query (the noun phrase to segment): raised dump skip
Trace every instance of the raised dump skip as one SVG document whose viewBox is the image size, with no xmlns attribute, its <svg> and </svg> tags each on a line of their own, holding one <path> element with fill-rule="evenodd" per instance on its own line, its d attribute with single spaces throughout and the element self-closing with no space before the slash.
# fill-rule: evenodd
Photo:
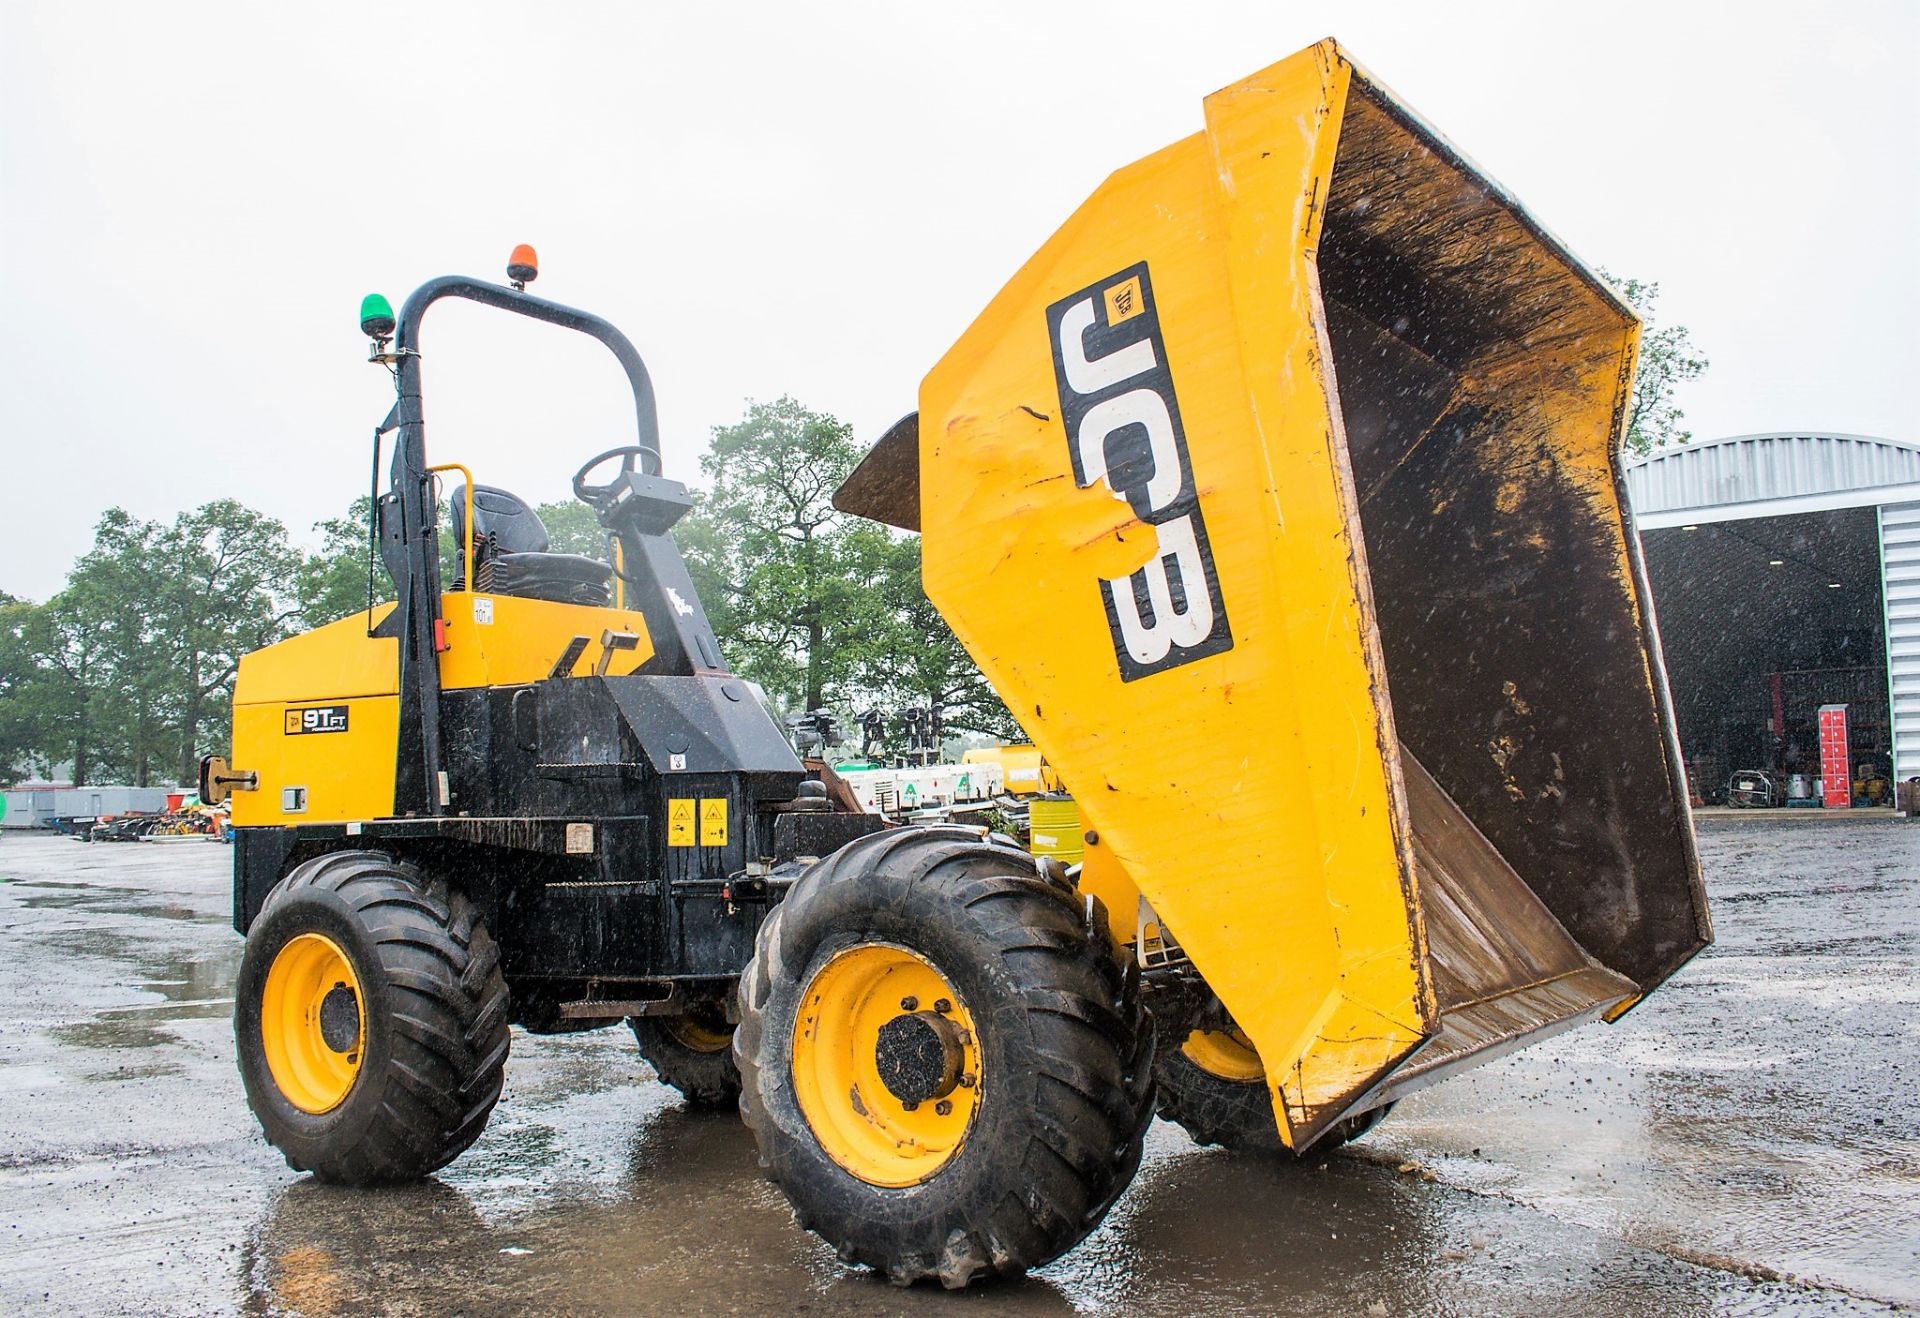
<svg viewBox="0 0 1920 1318">
<path fill-rule="evenodd" d="M 1388 1084 L 1394 1094 L 1463 1054 L 1605 1009 L 1665 976 L 1699 946 L 1702 931 L 1685 819 L 1670 772 L 1665 725 L 1647 717 L 1651 682 L 1612 466 L 1630 320 L 1515 209 L 1387 99 L 1362 86 L 1349 95 L 1318 257 L 1319 278 L 1411 823 L 1440 1031 Z"/>
<path fill-rule="evenodd" d="M 1119 913 L 1144 898 L 1260 1052 L 1283 1138 L 1300 1148 L 1341 1120 L 1503 1046 L 1627 1006 L 1706 943 L 1708 928 L 1646 596 L 1616 472 L 1637 327 L 1629 310 L 1519 208 L 1328 42 L 1207 98 L 1206 129 L 1114 173 L 1005 287 L 922 384 L 918 422 L 895 427 L 840 493 L 841 506 L 923 531 L 926 589 L 1080 804 L 1088 840 L 1081 886 Z"/>
</svg>

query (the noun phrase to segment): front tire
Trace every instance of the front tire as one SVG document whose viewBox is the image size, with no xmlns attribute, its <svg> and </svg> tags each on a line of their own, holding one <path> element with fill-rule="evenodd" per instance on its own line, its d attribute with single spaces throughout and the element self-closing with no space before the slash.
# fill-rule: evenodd
<svg viewBox="0 0 1920 1318">
<path fill-rule="evenodd" d="M 271 891 L 248 933 L 237 986 L 235 1025 L 240 1066 L 250 1105 L 270 1142 L 282 1151 L 291 1167 L 330 1181 L 366 1186 L 414 1179 L 436 1171 L 474 1143 L 500 1095 L 508 1046 L 508 996 L 497 947 L 463 895 L 411 865 L 376 852 L 349 851 L 326 854 L 299 865 Z"/>
<path fill-rule="evenodd" d="M 735 1053 L 743 1085 L 741 1109 L 771 1176 L 787 1195 L 801 1224 L 827 1239 L 843 1261 L 873 1267 L 898 1285 L 936 1279 L 950 1288 L 1043 1265 L 1073 1246 L 1097 1225 L 1136 1171 L 1152 1106 L 1152 1031 L 1140 1004 L 1137 972 L 1113 947 L 1101 911 L 1020 851 L 962 827 L 899 829 L 855 841 L 806 873 L 762 927 L 743 981 Z"/>
</svg>

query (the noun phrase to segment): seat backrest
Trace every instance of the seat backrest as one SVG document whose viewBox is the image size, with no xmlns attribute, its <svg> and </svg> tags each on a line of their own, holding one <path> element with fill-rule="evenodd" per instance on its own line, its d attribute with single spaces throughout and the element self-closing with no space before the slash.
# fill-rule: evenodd
<svg viewBox="0 0 1920 1318">
<path fill-rule="evenodd" d="M 549 549 L 548 533 L 537 513 L 520 498 L 503 489 L 477 484 L 473 487 L 473 513 L 476 560 L 490 553 L 543 553 Z M 455 488 L 452 494 L 452 525 L 456 547 L 465 543 L 465 486 Z"/>
</svg>

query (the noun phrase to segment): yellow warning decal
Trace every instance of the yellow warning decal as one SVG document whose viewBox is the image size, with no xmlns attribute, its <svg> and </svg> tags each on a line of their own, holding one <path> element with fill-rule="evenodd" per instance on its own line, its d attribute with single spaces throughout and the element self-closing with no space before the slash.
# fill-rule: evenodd
<svg viewBox="0 0 1920 1318">
<path fill-rule="evenodd" d="M 668 800 L 668 817 L 667 846 L 672 847 L 692 847 L 696 845 L 695 822 L 695 800 L 691 798 L 673 798 Z"/>
<path fill-rule="evenodd" d="M 700 823 L 701 845 L 711 847 L 726 846 L 728 841 L 728 798 L 702 798 L 700 802 Z"/>
</svg>

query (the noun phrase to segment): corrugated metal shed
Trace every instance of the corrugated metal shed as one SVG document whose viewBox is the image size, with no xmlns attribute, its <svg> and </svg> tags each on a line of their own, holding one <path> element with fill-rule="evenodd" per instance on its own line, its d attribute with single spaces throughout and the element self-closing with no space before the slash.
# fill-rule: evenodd
<svg viewBox="0 0 1920 1318">
<path fill-rule="evenodd" d="M 1920 776 L 1920 503 L 1882 506 L 1879 511 L 1882 571 L 1895 782 Z"/>
<path fill-rule="evenodd" d="M 1644 530 L 1854 508 L 1877 508 L 1894 776 L 1897 781 L 1920 776 L 1920 445 L 1862 435 L 1777 433 L 1739 436 L 1660 451 L 1632 462 L 1624 477 L 1637 526 Z"/>
<path fill-rule="evenodd" d="M 1720 521 L 1920 500 L 1920 446 L 1871 436 L 1782 433 L 1747 435 L 1662 450 L 1634 462 L 1625 472 L 1629 499 L 1639 525 L 1648 530 L 1695 521 Z"/>
</svg>

